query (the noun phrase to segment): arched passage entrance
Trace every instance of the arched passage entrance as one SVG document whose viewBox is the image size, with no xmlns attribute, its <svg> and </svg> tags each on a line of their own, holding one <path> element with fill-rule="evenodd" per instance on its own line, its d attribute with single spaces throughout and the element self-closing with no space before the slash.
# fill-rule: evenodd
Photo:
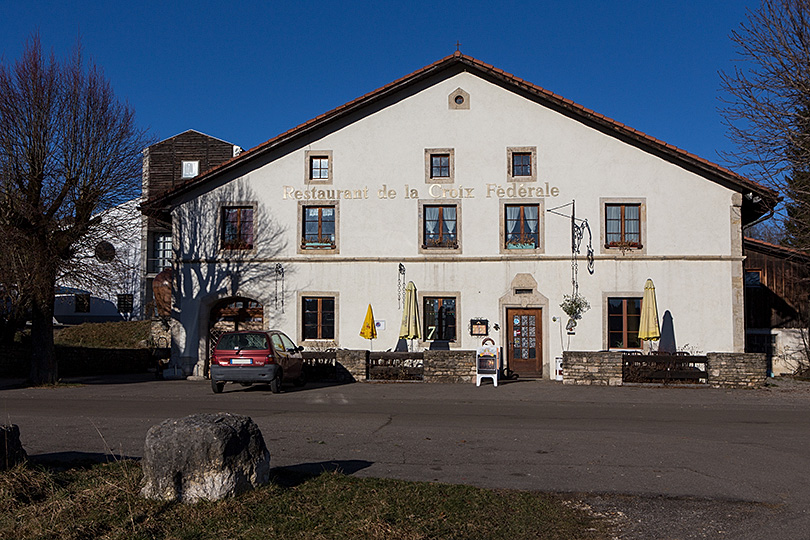
<svg viewBox="0 0 810 540">
<path fill-rule="evenodd" d="M 256 301 L 245 297 L 229 297 L 219 301 L 212 306 L 209 318 L 208 343 L 208 356 L 206 360 L 206 376 L 215 344 L 220 336 L 226 332 L 244 330 L 263 330 L 263 306 Z"/>
</svg>

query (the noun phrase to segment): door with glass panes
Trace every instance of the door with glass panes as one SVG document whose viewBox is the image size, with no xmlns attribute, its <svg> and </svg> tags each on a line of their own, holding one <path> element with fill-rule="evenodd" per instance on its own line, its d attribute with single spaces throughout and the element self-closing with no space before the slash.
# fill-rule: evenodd
<svg viewBox="0 0 810 540">
<path fill-rule="evenodd" d="M 542 310 L 538 308 L 508 308 L 507 313 L 507 359 L 509 369 L 524 378 L 542 377 L 542 347 L 541 324 Z"/>
</svg>

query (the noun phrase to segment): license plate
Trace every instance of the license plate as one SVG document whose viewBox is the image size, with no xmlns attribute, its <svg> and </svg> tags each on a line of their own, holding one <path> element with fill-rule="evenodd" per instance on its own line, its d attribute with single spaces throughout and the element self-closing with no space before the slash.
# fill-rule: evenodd
<svg viewBox="0 0 810 540">
<path fill-rule="evenodd" d="M 245 365 L 252 364 L 252 359 L 246 358 L 232 358 L 229 362 L 233 365 Z"/>
</svg>

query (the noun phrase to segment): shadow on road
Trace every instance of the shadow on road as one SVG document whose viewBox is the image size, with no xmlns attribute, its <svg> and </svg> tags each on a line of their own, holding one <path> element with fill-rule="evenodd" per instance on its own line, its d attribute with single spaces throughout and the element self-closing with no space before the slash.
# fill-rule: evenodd
<svg viewBox="0 0 810 540">
<path fill-rule="evenodd" d="M 374 463 L 364 460 L 338 460 L 334 461 L 327 461 L 307 463 L 284 467 L 278 467 L 271 470 L 271 481 L 278 485 L 286 487 L 295 487 L 318 475 L 325 473 L 333 473 L 335 472 L 347 475 L 353 474 L 363 469 L 370 467 Z"/>
<path fill-rule="evenodd" d="M 353 381 L 318 381 L 316 382 L 307 382 L 305 386 L 299 387 L 285 383 L 282 387 L 282 393 L 293 393 L 304 392 L 321 388 L 329 388 L 353 384 Z M 224 387 L 223 393 L 236 392 L 243 392 L 248 393 L 252 392 L 263 393 L 265 392 L 270 393 L 270 385 L 265 383 L 253 383 L 249 386 L 244 386 L 238 383 L 227 383 Z"/>
</svg>

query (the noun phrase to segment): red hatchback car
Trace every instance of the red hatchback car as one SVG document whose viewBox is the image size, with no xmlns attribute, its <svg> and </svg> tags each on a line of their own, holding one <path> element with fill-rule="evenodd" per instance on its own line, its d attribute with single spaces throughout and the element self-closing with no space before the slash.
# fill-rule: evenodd
<svg viewBox="0 0 810 540">
<path fill-rule="evenodd" d="M 222 335 L 217 342 L 210 368 L 211 383 L 214 393 L 222 393 L 225 382 L 237 382 L 247 386 L 253 383 L 269 383 L 272 393 L 280 393 L 282 382 L 292 381 L 296 386 L 303 386 L 305 382 L 301 352 L 304 347 L 298 347 L 282 332 L 275 330 L 267 331 L 249 331 L 229 332 Z"/>
</svg>

